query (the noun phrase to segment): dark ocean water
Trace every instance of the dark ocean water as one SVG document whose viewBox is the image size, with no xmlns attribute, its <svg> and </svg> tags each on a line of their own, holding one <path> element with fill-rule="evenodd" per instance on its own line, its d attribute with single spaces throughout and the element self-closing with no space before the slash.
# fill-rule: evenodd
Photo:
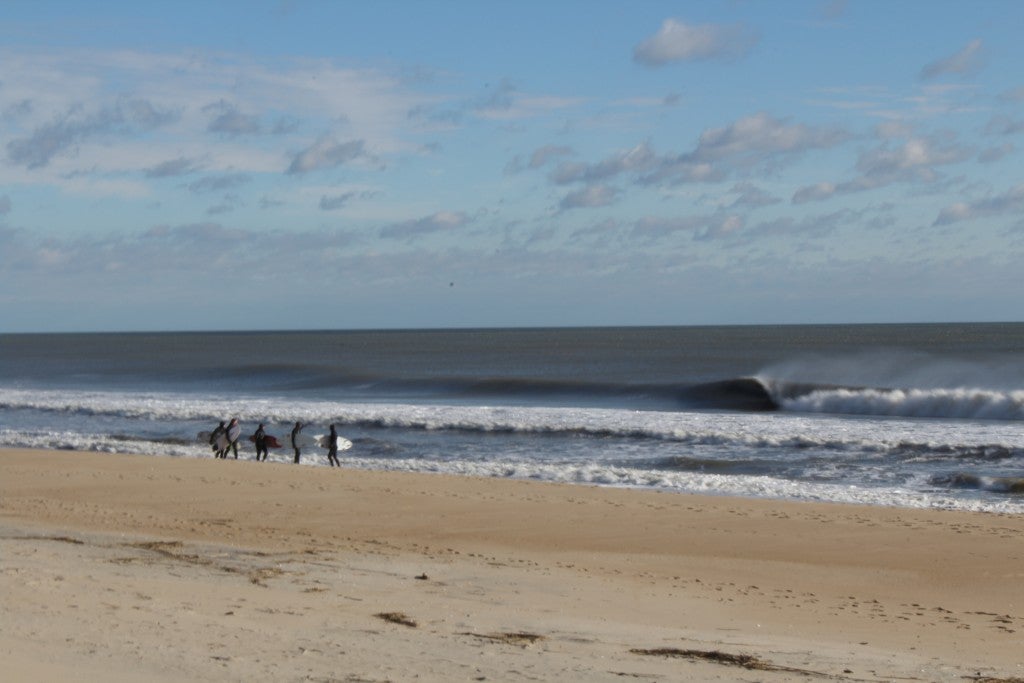
<svg viewBox="0 0 1024 683">
<path fill-rule="evenodd" d="M 227 417 L 239 417 L 249 434 L 261 420 L 281 437 L 296 419 L 322 434 L 332 422 L 356 444 L 343 458 L 348 466 L 513 477 L 659 489 L 893 505 L 954 507 L 1024 512 L 1024 324 L 943 324 L 401 331 L 0 335 L 0 445 L 84 449 L 195 457 L 210 455 L 194 435 Z M 304 460 L 313 466 L 326 461 L 316 448 Z M 271 457 L 284 463 L 291 455 L 279 451 Z"/>
</svg>

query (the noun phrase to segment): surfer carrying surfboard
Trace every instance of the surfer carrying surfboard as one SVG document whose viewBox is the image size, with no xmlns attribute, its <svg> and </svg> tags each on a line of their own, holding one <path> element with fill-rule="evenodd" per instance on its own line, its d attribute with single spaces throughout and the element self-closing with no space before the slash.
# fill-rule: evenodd
<svg viewBox="0 0 1024 683">
<path fill-rule="evenodd" d="M 328 439 L 328 457 L 330 466 L 336 466 L 340 467 L 340 463 L 337 457 L 338 445 L 338 437 L 335 425 L 331 423 L 330 428 L 330 433 Z"/>
<path fill-rule="evenodd" d="M 300 454 L 299 435 L 303 426 L 301 422 L 296 422 L 294 427 L 291 431 L 291 444 L 294 450 L 294 463 L 297 464 L 300 462 Z"/>
<path fill-rule="evenodd" d="M 262 456 L 262 460 L 266 460 L 268 453 L 266 434 L 264 428 L 264 424 L 260 423 L 252 439 L 255 445 L 256 451 L 256 460 L 260 461 Z"/>
<path fill-rule="evenodd" d="M 220 447 L 223 445 L 222 439 L 225 439 L 226 431 L 225 421 L 220 421 L 219 425 L 210 433 L 209 442 L 216 458 L 222 458 L 225 454 Z"/>
</svg>

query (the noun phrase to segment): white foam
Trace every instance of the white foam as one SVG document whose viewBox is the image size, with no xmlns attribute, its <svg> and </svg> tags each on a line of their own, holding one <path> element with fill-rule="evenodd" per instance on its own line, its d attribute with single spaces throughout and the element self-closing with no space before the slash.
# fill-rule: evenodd
<svg viewBox="0 0 1024 683">
<path fill-rule="evenodd" d="M 639 411 L 617 409 L 509 407 L 391 404 L 362 404 L 256 397 L 245 397 L 227 401 L 220 398 L 188 395 L 155 395 L 114 392 L 26 391 L 0 389 L 0 408 L 38 410 L 68 415 L 102 416 L 130 421 L 214 423 L 229 414 L 247 424 L 259 422 L 368 425 L 419 430 L 460 430 L 497 433 L 576 433 L 595 436 L 637 437 L 725 447 L 798 449 L 821 448 L 837 451 L 885 452 L 917 444 L 922 450 L 985 446 L 1014 450 L 1024 443 L 1024 425 L 1018 422 L 887 420 L 881 425 L 872 419 L 854 419 L 779 413 L 757 414 Z M 841 392 L 818 392 L 796 406 L 811 412 L 843 412 L 828 409 L 831 402 L 875 401 L 869 392 L 857 392 L 852 398 Z M 902 400 L 891 392 L 883 392 L 876 405 L 913 403 L 914 397 Z M 1024 402 L 1024 392 L 1015 392 L 1011 400 Z M 981 398 L 977 402 L 990 407 L 996 402 Z M 940 400 L 931 391 L 928 400 Z M 889 415 L 879 407 L 878 415 Z"/>
<path fill-rule="evenodd" d="M 27 391 L 0 389 L 0 410 L 31 412 L 38 426 L 0 429 L 0 446 L 101 451 L 189 457 L 211 457 L 207 443 L 168 443 L 168 432 L 184 439 L 195 437 L 196 424 L 213 424 L 227 416 L 237 416 L 244 424 L 301 422 L 312 425 L 335 423 L 372 431 L 376 427 L 431 431 L 450 430 L 489 433 L 579 435 L 590 438 L 576 456 L 552 460 L 548 442 L 495 441 L 493 452 L 481 446 L 477 453 L 431 454 L 418 458 L 384 458 L 365 453 L 357 444 L 342 460 L 355 467 L 533 479 L 584 484 L 653 488 L 671 491 L 918 507 L 1024 512 L 1024 502 L 1013 496 L 981 496 L 948 492 L 936 494 L 905 478 L 908 470 L 913 475 L 918 452 L 922 463 L 956 449 L 1002 450 L 1012 456 L 1000 455 L 1011 469 L 1024 439 L 1024 423 L 1009 421 L 886 419 L 779 413 L 655 412 L 603 409 L 347 403 L 250 396 L 227 401 L 213 396 L 113 392 Z M 643 455 L 701 452 L 716 458 L 747 458 L 780 463 L 812 453 L 822 461 L 819 472 L 846 465 L 847 453 L 857 461 L 856 485 L 841 485 L 767 475 L 721 474 L 628 466 L 630 444 L 642 444 Z M 162 438 L 143 438 L 140 425 L 158 425 Z M 319 465 L 327 461 L 320 452 L 303 455 L 303 464 Z M 895 479 L 891 463 L 897 456 L 909 467 Z M 97 423 L 113 424 L 122 436 L 100 433 Z M 620 437 L 603 446 L 605 436 Z"/>
<path fill-rule="evenodd" d="M 1024 513 L 1024 502 L 1016 499 L 988 500 L 958 498 L 951 495 L 915 491 L 900 487 L 843 486 L 810 482 L 797 482 L 769 476 L 719 475 L 701 473 L 656 471 L 597 465 L 552 465 L 540 463 L 503 463 L 472 461 L 443 462 L 414 460 L 364 459 L 342 458 L 344 466 L 365 469 L 450 474 L 480 477 L 526 479 L 560 483 L 653 489 L 681 493 L 781 499 L 797 501 L 830 502 L 897 507 L 942 509 L 1019 514 Z"/>
<path fill-rule="evenodd" d="M 1024 391 L 1004 391 L 960 388 L 956 389 L 915 389 L 907 390 L 891 389 L 887 390 L 871 389 L 839 389 L 819 390 L 797 398 L 781 400 L 785 411 L 886 416 L 1005 420 L 1024 420 Z"/>
</svg>

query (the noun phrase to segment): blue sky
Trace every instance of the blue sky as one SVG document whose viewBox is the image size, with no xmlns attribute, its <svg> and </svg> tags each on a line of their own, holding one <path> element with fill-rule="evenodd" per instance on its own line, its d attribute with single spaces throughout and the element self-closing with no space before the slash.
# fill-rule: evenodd
<svg viewBox="0 0 1024 683">
<path fill-rule="evenodd" d="M 72 2 L 7 0 L 0 31 L 0 331 L 354 328 L 1021 320 L 1024 256 L 1024 60 L 1022 3 L 909 1 L 520 2 Z"/>
</svg>

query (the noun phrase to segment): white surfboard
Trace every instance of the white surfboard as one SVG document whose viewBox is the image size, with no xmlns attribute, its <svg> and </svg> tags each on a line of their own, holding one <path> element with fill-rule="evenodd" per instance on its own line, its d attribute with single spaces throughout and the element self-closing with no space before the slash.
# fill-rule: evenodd
<svg viewBox="0 0 1024 683">
<path fill-rule="evenodd" d="M 212 432 L 208 431 L 200 431 L 197 435 L 197 441 L 210 445 L 212 450 L 216 451 L 220 451 L 228 447 L 228 441 L 226 435 L 222 434 L 211 443 Z"/>
<path fill-rule="evenodd" d="M 295 444 L 300 448 L 306 448 L 318 445 L 317 437 L 301 432 L 295 437 Z M 288 447 L 292 447 L 292 440 L 290 432 L 284 438 L 284 445 Z"/>
<path fill-rule="evenodd" d="M 350 440 L 339 435 L 336 439 L 338 451 L 343 451 L 352 448 L 353 444 Z M 329 435 L 319 437 L 318 442 L 320 446 L 325 449 L 330 449 L 330 439 Z"/>
</svg>

